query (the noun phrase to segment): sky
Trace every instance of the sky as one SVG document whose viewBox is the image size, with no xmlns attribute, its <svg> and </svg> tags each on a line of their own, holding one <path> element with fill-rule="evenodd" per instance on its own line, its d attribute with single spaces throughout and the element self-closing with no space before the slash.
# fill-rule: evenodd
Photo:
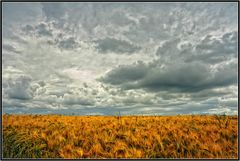
<svg viewBox="0 0 240 161">
<path fill-rule="evenodd" d="M 199 3 L 195 2 L 175 3 L 125 3 L 121 2 L 107 3 L 97 3 L 83 2 L 73 3 L 59 2 L 53 3 L 3 2 L 2 15 L 2 113 L 38 113 L 49 114 L 54 113 L 67 114 L 74 113 L 80 115 L 114 115 L 120 112 L 121 115 L 166 115 L 189 114 L 237 114 L 238 106 L 238 24 L 237 3 Z"/>
</svg>

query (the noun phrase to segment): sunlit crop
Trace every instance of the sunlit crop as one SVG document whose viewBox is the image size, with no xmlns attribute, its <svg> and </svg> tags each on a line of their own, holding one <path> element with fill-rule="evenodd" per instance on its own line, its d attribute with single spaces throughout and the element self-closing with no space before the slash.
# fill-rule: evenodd
<svg viewBox="0 0 240 161">
<path fill-rule="evenodd" d="M 72 116 L 50 115 L 3 115 L 3 158 L 237 158 L 238 144 L 238 121 L 237 116 L 202 116 L 198 115 L 180 116 L 87 116 Z"/>
</svg>

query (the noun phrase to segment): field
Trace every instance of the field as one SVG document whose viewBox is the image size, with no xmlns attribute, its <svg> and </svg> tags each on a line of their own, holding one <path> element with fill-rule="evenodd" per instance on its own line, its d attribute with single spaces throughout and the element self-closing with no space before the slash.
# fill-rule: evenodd
<svg viewBox="0 0 240 161">
<path fill-rule="evenodd" d="M 236 158 L 238 157 L 238 116 L 203 116 L 197 115 L 175 116 L 73 116 L 51 115 L 3 115 L 3 158 Z"/>
</svg>

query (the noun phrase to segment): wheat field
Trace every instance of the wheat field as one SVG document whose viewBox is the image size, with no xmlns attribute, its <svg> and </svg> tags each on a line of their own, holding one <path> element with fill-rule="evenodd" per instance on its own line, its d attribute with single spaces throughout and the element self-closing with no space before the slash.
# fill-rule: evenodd
<svg viewBox="0 0 240 161">
<path fill-rule="evenodd" d="M 74 116 L 52 115 L 5 115 L 2 116 L 3 123 L 3 158 L 238 158 L 238 116 L 205 116 L 197 115 L 175 116 Z"/>
</svg>

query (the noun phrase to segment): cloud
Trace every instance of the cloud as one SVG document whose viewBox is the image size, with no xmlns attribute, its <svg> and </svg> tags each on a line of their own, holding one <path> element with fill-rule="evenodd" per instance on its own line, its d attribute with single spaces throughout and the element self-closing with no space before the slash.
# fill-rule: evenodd
<svg viewBox="0 0 240 161">
<path fill-rule="evenodd" d="M 14 3 L 3 3 L 3 63 L 2 90 L 4 111 L 16 112 L 57 113 L 68 113 L 75 112 L 81 114 L 97 113 L 111 115 L 119 111 L 123 114 L 170 114 L 216 112 L 218 108 L 226 108 L 231 114 L 237 111 L 236 101 L 238 96 L 237 89 L 237 54 L 238 46 L 237 37 L 238 33 L 237 26 L 237 3 L 183 3 L 179 4 L 171 3 L 83 3 L 44 3 L 26 3 L 22 4 Z M 17 55 L 15 51 L 22 52 Z"/>
<path fill-rule="evenodd" d="M 161 45 L 157 48 L 156 53 L 157 58 L 151 62 L 147 64 L 142 63 L 141 65 L 137 64 L 122 66 L 113 69 L 100 79 L 99 80 L 105 83 L 118 86 L 124 89 L 143 89 L 156 92 L 163 90 L 167 90 L 181 92 L 193 92 L 220 87 L 232 85 L 237 83 L 237 65 L 236 61 L 237 51 L 237 31 L 222 33 L 222 36 L 214 37 L 207 35 L 199 42 L 193 44 L 188 41 L 182 40 L 185 38 L 174 38 L 161 43 Z"/>
<path fill-rule="evenodd" d="M 182 64 L 175 64 L 170 66 L 162 67 L 154 67 L 143 65 L 139 68 L 139 65 L 132 65 L 121 67 L 114 69 L 101 78 L 100 81 L 114 85 L 118 85 L 124 89 L 140 89 L 138 88 L 146 89 L 151 91 L 168 90 L 185 91 L 191 92 L 211 88 L 222 86 L 227 86 L 232 84 L 237 83 L 237 75 L 236 77 L 237 69 L 237 63 L 231 63 L 220 68 L 216 71 L 212 71 L 207 65 L 199 63 L 184 63 Z M 160 63 L 159 61 L 154 63 Z"/>
<path fill-rule="evenodd" d="M 71 37 L 64 40 L 61 40 L 58 45 L 60 48 L 69 49 L 71 49 L 76 48 L 78 44 L 73 37 Z"/>
<path fill-rule="evenodd" d="M 111 22 L 116 25 L 121 26 L 129 25 L 133 24 L 133 25 L 137 23 L 132 19 L 130 19 L 130 17 L 128 15 L 124 14 L 124 11 L 119 11 L 114 13 L 113 13 L 110 18 Z"/>
<path fill-rule="evenodd" d="M 44 41 L 50 45 L 53 45 L 61 49 L 73 49 L 79 46 L 79 44 L 75 38 L 65 33 L 62 33 L 61 30 L 57 29 L 56 26 L 53 25 L 52 21 L 48 22 L 41 22 L 35 25 L 27 25 L 22 28 L 22 31 L 27 34 L 34 38 L 38 37 L 43 38 L 43 37 L 47 37 L 48 38 Z"/>
<path fill-rule="evenodd" d="M 224 107 L 227 107 L 234 108 L 238 106 L 238 99 L 236 98 L 224 98 L 220 100 L 220 105 Z"/>
<path fill-rule="evenodd" d="M 114 85 L 118 85 L 124 83 L 130 82 L 132 81 L 136 81 L 144 77 L 147 73 L 149 69 L 148 68 L 143 62 L 139 62 L 133 65 L 131 65 L 119 66 L 119 67 L 114 69 L 107 73 L 105 77 L 100 78 L 99 80 L 105 82 L 105 83 L 109 83 Z"/>
<path fill-rule="evenodd" d="M 15 41 L 20 44 L 27 44 L 27 41 L 23 39 L 23 38 L 16 34 L 12 33 L 10 37 L 9 35 L 9 39 L 12 41 Z"/>
<path fill-rule="evenodd" d="M 29 33 L 33 31 L 34 29 L 34 27 L 28 24 L 29 25 L 27 25 L 22 28 L 22 32 L 23 31 L 27 33 Z"/>
<path fill-rule="evenodd" d="M 63 103 L 67 105 L 76 105 L 74 104 L 81 105 L 94 105 L 94 104 L 93 100 L 86 98 L 73 95 L 65 94 L 63 98 Z"/>
<path fill-rule="evenodd" d="M 104 39 L 96 40 L 95 42 L 97 43 L 97 47 L 96 48 L 102 53 L 114 52 L 122 54 L 127 53 L 133 53 L 139 50 L 141 48 L 128 42 L 124 40 L 119 40 L 112 38 L 106 38 Z"/>
<path fill-rule="evenodd" d="M 10 79 L 8 82 L 8 88 L 7 92 L 9 97 L 13 99 L 20 99 L 25 100 L 32 99 L 33 93 L 31 89 L 30 88 L 31 78 L 27 76 L 23 75 L 20 76 L 14 79 Z"/>
<path fill-rule="evenodd" d="M 190 93 L 192 94 L 188 97 L 190 97 L 192 101 L 201 101 L 214 97 L 224 97 L 222 96 L 227 95 L 231 92 L 221 89 L 222 90 L 210 89 L 205 89 L 198 92 L 194 93 Z"/>
<path fill-rule="evenodd" d="M 41 22 L 35 25 L 29 25 L 29 24 L 23 27 L 22 26 L 22 31 L 27 34 L 31 35 L 35 37 L 35 36 L 44 37 L 42 36 L 51 37 L 53 36 L 52 31 L 52 30 L 48 24 L 44 22 Z"/>
<path fill-rule="evenodd" d="M 211 114 L 230 114 L 237 115 L 237 111 L 236 110 L 232 110 L 228 108 L 212 108 L 214 109 L 210 109 L 206 112 L 204 113 Z"/>
<path fill-rule="evenodd" d="M 2 47 L 2 49 L 10 52 L 20 53 L 20 51 L 16 50 L 16 48 L 11 45 L 7 44 L 3 44 Z"/>
<path fill-rule="evenodd" d="M 231 31 L 233 32 L 228 32 L 223 35 L 219 38 L 215 38 L 210 35 L 205 36 L 205 37 L 197 46 L 196 44 L 195 50 L 192 50 L 192 55 L 186 58 L 185 60 L 186 62 L 197 61 L 201 61 L 204 63 L 214 64 L 228 60 L 237 57 L 237 52 L 238 48 L 237 41 L 237 32 L 235 31 Z"/>
<path fill-rule="evenodd" d="M 47 25 L 43 23 L 40 23 L 37 27 L 36 25 L 36 29 L 38 33 L 38 35 L 47 36 L 52 36 L 52 35 L 51 31 L 47 29 Z"/>
<path fill-rule="evenodd" d="M 42 4 L 42 8 L 43 12 L 47 18 L 48 19 L 58 19 L 64 16 L 65 12 L 64 7 L 61 3 L 43 3 L 45 2 L 41 3 Z"/>
</svg>

